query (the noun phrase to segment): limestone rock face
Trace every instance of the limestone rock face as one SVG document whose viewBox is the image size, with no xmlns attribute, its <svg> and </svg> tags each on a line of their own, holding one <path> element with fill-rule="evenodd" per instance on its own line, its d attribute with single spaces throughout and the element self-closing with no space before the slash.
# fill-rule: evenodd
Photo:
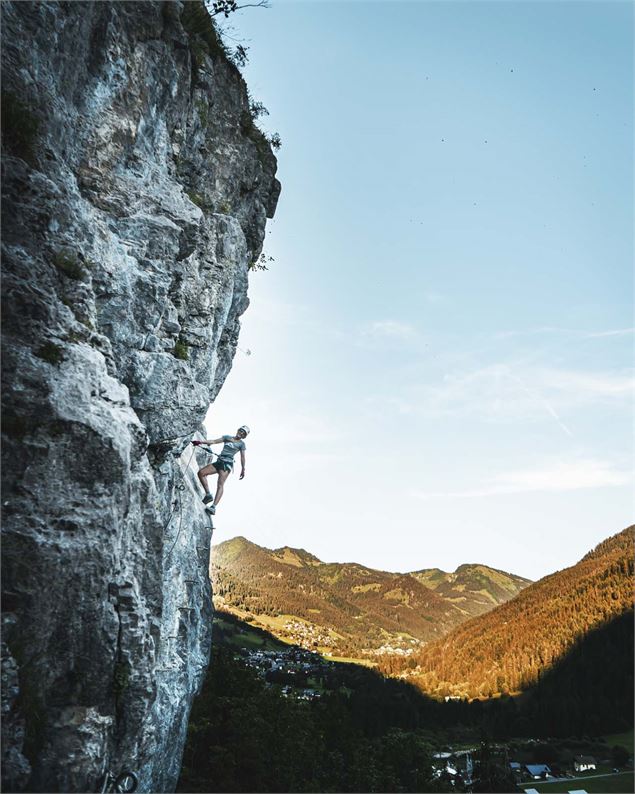
<svg viewBox="0 0 635 794">
<path fill-rule="evenodd" d="M 240 316 L 247 307 L 248 267 L 260 255 L 267 217 L 273 216 L 279 192 L 275 159 L 264 136 L 253 126 L 245 84 L 222 50 L 199 2 L 5 2 L 1 3 L 3 40 L 3 489 L 3 769 L 5 790 L 96 791 L 106 770 L 136 772 L 140 791 L 170 791 L 178 776 L 190 705 L 205 672 L 210 652 L 211 606 L 208 568 L 211 533 L 195 479 L 197 461 L 190 443 L 229 371 L 237 342 Z"/>
</svg>

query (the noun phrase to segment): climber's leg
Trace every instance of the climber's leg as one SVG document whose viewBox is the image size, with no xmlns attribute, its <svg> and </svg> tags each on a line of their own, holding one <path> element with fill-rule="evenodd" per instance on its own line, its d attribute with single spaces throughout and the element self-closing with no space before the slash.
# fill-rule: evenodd
<svg viewBox="0 0 635 794">
<path fill-rule="evenodd" d="M 217 488 L 214 500 L 214 506 L 216 506 L 220 501 L 222 497 L 224 489 L 224 484 L 231 471 L 222 470 L 218 472 L 218 479 Z"/>
<path fill-rule="evenodd" d="M 201 468 L 198 472 L 198 478 L 205 492 L 206 496 L 211 496 L 210 491 L 207 482 L 207 476 L 218 474 L 218 470 L 211 464 Z"/>
</svg>

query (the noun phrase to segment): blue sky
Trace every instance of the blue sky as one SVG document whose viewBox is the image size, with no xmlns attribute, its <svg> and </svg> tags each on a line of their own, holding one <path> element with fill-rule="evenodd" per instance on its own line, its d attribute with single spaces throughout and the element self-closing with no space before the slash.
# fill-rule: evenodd
<svg viewBox="0 0 635 794">
<path fill-rule="evenodd" d="M 633 521 L 633 78 L 633 6 L 629 3 L 284 2 L 274 1 L 270 9 L 246 9 L 229 19 L 228 34 L 250 47 L 245 76 L 253 96 L 271 111 L 261 126 L 280 133 L 279 174 L 283 188 L 276 219 L 269 224 L 265 252 L 275 258 L 268 272 L 253 273 L 241 341 L 234 367 L 207 419 L 211 436 L 229 432 L 246 421 L 250 426 L 247 479 L 232 478 L 218 513 L 216 542 L 241 534 L 264 546 L 302 546 L 325 560 L 358 562 L 392 571 L 437 566 L 450 571 L 463 562 L 480 562 L 535 578 L 577 561 L 590 547 Z"/>
</svg>

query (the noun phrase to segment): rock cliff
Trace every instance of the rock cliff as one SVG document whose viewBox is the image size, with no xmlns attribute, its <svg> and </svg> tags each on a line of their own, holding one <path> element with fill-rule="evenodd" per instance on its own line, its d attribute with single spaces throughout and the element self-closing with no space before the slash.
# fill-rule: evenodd
<svg viewBox="0 0 635 794">
<path fill-rule="evenodd" d="M 210 651 L 211 606 L 208 567 L 211 533 L 195 484 L 196 459 L 189 443 L 222 385 L 236 349 L 240 316 L 247 307 L 248 269 L 260 255 L 267 217 L 273 217 L 279 192 L 275 158 L 266 139 L 253 125 L 245 82 L 226 55 L 200 2 L 2 2 L 3 252 L 3 768 L 5 790 L 97 791 L 105 770 L 136 772 L 140 791 L 170 791 L 177 779 L 191 702 L 205 673 Z"/>
</svg>

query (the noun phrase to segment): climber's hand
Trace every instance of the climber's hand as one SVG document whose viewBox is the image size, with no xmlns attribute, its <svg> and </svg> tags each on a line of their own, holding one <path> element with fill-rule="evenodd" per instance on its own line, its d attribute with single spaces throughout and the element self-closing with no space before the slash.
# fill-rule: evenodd
<svg viewBox="0 0 635 794">
<path fill-rule="evenodd" d="M 192 443 L 194 446 L 198 446 L 202 444 L 202 442 L 197 440 L 193 440 Z"/>
<path fill-rule="evenodd" d="M 246 470 L 242 469 L 239 479 L 242 480 L 245 476 L 245 471 Z"/>
</svg>

